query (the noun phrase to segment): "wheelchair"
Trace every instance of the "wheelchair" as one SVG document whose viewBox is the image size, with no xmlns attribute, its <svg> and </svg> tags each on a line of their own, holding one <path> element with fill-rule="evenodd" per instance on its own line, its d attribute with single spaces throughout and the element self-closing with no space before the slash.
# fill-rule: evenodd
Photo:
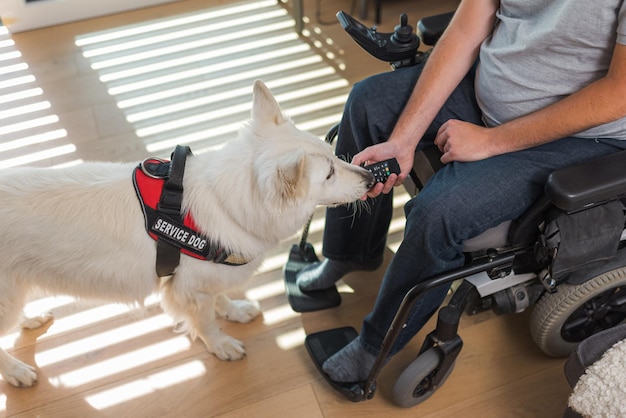
<svg viewBox="0 0 626 418">
<path fill-rule="evenodd" d="M 427 335 L 414 361 L 401 374 L 393 387 L 393 401 L 401 407 L 411 407 L 428 399 L 450 376 L 463 344 L 457 331 L 461 314 L 474 314 L 490 309 L 497 314 L 519 313 L 531 307 L 530 326 L 532 338 L 540 349 L 549 356 L 564 357 L 575 351 L 579 343 L 592 335 L 620 324 L 626 317 L 626 150 L 554 171 L 545 183 L 545 194 L 518 219 L 501 224 L 462 244 L 466 262 L 462 268 L 433 277 L 417 285 L 407 293 L 385 337 L 374 365 L 366 381 L 351 383 L 340 383 L 330 380 L 322 369 L 322 363 L 359 335 L 354 328 L 346 327 L 309 334 L 304 342 L 310 357 L 332 387 L 353 402 L 369 400 L 375 395 L 377 377 L 415 301 L 427 291 L 444 284 L 458 283 L 447 305 L 439 308 L 435 329 Z M 337 16 L 344 29 L 362 47 L 373 56 L 387 62 L 394 68 L 416 64 L 428 58 L 429 51 L 419 51 L 420 42 L 432 48 L 448 23 L 453 13 L 424 18 L 418 22 L 418 35 L 407 22 L 407 16 L 403 14 L 393 33 L 379 33 L 373 28 L 368 28 L 344 12 L 339 12 Z M 292 309 L 300 313 L 337 306 L 341 301 L 336 288 L 302 293 L 295 283 L 296 272 L 319 259 L 307 241 L 308 224 L 304 229 L 300 243 L 293 246 L 284 270 L 286 291 Z M 416 194 L 440 166 L 438 149 L 434 147 L 417 152 L 408 191 Z M 337 131 L 336 125 L 327 135 L 327 141 L 332 143 Z"/>
</svg>

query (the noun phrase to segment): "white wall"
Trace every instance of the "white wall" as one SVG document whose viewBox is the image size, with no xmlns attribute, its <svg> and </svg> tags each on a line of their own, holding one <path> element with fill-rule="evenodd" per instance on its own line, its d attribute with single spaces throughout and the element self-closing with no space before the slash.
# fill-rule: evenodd
<svg viewBox="0 0 626 418">
<path fill-rule="evenodd" d="M 177 0 L 40 0 L 27 3 L 23 0 L 0 0 L 0 18 L 5 26 L 13 33 L 85 19 L 165 3 Z"/>
</svg>

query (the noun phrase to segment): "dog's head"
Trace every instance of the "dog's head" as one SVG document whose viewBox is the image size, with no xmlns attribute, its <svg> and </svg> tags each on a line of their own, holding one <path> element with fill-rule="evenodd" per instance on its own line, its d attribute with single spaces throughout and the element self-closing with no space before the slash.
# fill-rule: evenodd
<svg viewBox="0 0 626 418">
<path fill-rule="evenodd" d="M 253 135 L 263 142 L 254 160 L 254 170 L 258 180 L 259 190 L 266 198 L 289 204 L 302 205 L 335 205 L 353 202 L 365 194 L 373 184 L 374 178 L 369 171 L 335 157 L 330 145 L 311 134 L 298 129 L 291 120 L 283 115 L 279 105 L 267 87 L 260 80 L 254 83 L 254 94 L 251 119 L 248 127 Z"/>
</svg>

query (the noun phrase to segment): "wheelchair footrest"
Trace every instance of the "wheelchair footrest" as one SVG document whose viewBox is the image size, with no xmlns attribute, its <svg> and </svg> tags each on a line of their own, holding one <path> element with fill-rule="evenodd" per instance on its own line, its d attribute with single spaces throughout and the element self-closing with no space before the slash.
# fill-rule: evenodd
<svg viewBox="0 0 626 418">
<path fill-rule="evenodd" d="M 319 332 L 308 335 L 305 340 L 305 346 L 311 358 L 318 369 L 330 385 L 348 399 L 354 402 L 364 401 L 373 397 L 374 392 L 366 394 L 364 388 L 366 382 L 350 382 L 346 383 L 333 381 L 322 369 L 324 362 L 347 345 L 359 335 L 353 327 L 343 327 Z"/>
<path fill-rule="evenodd" d="M 338 306 L 341 302 L 341 298 L 335 286 L 326 289 L 306 292 L 301 290 L 296 283 L 296 277 L 297 273 L 312 264 L 319 261 L 311 244 L 307 243 L 303 246 L 293 245 L 287 262 L 284 269 L 285 284 L 285 288 L 289 303 L 292 309 L 296 312 L 311 312 L 330 308 Z"/>
</svg>

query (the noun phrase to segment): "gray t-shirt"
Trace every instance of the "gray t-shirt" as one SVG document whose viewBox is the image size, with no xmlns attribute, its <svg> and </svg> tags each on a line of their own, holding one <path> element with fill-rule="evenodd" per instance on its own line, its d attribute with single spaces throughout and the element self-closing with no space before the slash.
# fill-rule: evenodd
<svg viewBox="0 0 626 418">
<path fill-rule="evenodd" d="M 545 107 L 575 92 L 605 75 L 609 67 L 615 43 L 626 44 L 626 2 L 619 0 L 502 0 L 493 34 L 482 44 L 476 80 L 476 96 L 487 126 L 495 126 Z M 626 118 L 575 134 L 580 137 L 626 139 Z"/>
</svg>

